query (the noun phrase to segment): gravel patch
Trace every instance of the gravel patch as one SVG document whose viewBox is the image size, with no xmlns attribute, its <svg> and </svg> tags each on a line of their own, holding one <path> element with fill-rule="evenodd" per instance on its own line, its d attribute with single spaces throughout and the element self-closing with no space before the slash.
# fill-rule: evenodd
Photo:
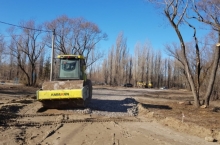
<svg viewBox="0 0 220 145">
<path fill-rule="evenodd" d="M 75 109 L 71 111 L 73 111 L 80 114 L 91 114 L 92 112 L 93 111 L 89 108 L 84 108 L 86 109 Z"/>
<path fill-rule="evenodd" d="M 131 95 L 128 91 L 129 90 L 116 90 L 121 92 L 119 93 L 117 93 L 114 91 L 106 89 L 107 90 L 94 90 L 93 93 L 93 97 L 87 109 L 75 109 L 70 111 L 73 111 L 80 114 L 87 114 L 103 116 L 112 117 L 116 117 L 133 116 L 137 116 L 138 114 L 138 109 L 137 105 L 138 103 Z"/>
</svg>

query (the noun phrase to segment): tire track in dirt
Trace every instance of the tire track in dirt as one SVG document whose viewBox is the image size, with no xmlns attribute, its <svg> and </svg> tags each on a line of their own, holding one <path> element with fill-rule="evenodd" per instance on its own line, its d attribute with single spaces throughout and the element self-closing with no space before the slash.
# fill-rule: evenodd
<svg viewBox="0 0 220 145">
<path fill-rule="evenodd" d="M 49 132 L 46 134 L 45 135 L 43 139 L 41 139 L 43 140 L 38 143 L 41 144 L 48 138 L 55 134 L 57 130 L 58 131 L 62 126 L 63 128 L 63 124 L 62 124 L 55 126 L 54 129 L 53 129 Z"/>
<path fill-rule="evenodd" d="M 52 136 L 43 142 L 42 142 L 43 144 L 49 142 L 56 144 L 56 140 L 59 140 L 59 144 L 65 144 L 69 143 L 71 139 L 75 137 L 77 135 L 84 130 L 84 128 L 88 126 L 88 123 L 82 123 L 84 124 L 79 123 L 81 124 L 77 124 L 78 126 L 74 128 L 75 127 L 71 128 L 74 129 L 70 132 L 69 133 L 69 134 L 63 137 L 62 134 L 58 133 L 57 133 L 53 136 Z M 76 142 L 73 144 L 77 144 Z"/>
</svg>

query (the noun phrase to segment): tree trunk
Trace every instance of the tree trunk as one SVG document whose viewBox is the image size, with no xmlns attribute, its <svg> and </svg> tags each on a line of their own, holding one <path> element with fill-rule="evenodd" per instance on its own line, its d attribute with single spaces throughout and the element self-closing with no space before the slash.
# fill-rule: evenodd
<svg viewBox="0 0 220 145">
<path fill-rule="evenodd" d="M 187 76 L 187 80 L 189 81 L 191 89 L 192 89 L 192 91 L 194 99 L 194 105 L 195 107 L 199 107 L 200 105 L 199 96 L 198 96 L 194 81 L 193 80 L 192 74 L 190 69 L 189 66 L 188 61 L 186 55 L 185 44 L 182 36 L 179 30 L 177 25 L 170 19 L 169 19 L 176 32 L 178 37 L 180 41 L 181 47 L 183 58 L 184 69 L 186 72 Z"/>
<path fill-rule="evenodd" d="M 219 31 L 219 35 L 218 46 L 217 44 L 214 52 L 214 57 L 213 64 L 210 77 L 209 82 L 206 93 L 204 97 L 205 101 L 205 105 L 208 106 L 209 106 L 209 103 L 213 88 L 215 79 L 216 78 L 216 74 L 218 66 L 220 53 L 220 44 L 219 46 L 220 40 L 220 33 Z"/>
</svg>

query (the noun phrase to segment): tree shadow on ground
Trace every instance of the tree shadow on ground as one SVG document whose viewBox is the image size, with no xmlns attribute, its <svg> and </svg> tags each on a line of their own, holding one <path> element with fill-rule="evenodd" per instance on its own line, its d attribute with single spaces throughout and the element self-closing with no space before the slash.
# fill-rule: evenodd
<svg viewBox="0 0 220 145">
<path fill-rule="evenodd" d="M 36 94 L 36 92 L 23 90 L 0 90 L 0 94 L 13 95 L 29 95 Z"/>
<path fill-rule="evenodd" d="M 101 97 L 106 96 L 106 97 L 109 96 L 115 96 L 115 94 L 107 93 L 103 94 L 105 93 L 93 93 L 93 95 L 98 96 L 103 96 Z M 117 96 L 128 96 L 128 94 L 117 94 Z"/>
<path fill-rule="evenodd" d="M 193 97 L 191 96 L 183 96 L 185 95 L 177 96 L 172 96 L 166 95 L 168 96 L 158 95 L 153 94 L 155 95 L 151 94 L 153 95 L 147 94 L 143 94 L 145 95 L 140 95 L 137 97 L 144 98 L 159 99 L 174 100 L 180 100 L 189 101 L 193 101 Z"/>
<path fill-rule="evenodd" d="M 145 108 L 147 108 L 151 109 L 149 108 L 154 109 L 160 109 L 171 110 L 172 108 L 170 106 L 166 105 L 161 105 L 147 104 L 143 104 L 142 102 L 142 106 Z"/>
<path fill-rule="evenodd" d="M 13 95 L 29 95 L 36 94 L 36 90 L 37 92 L 38 88 L 31 87 L 21 86 L 20 85 L 18 86 L 14 85 L 16 86 L 7 85 L 1 86 L 0 84 L 0 94 Z"/>
<path fill-rule="evenodd" d="M 30 104 L 34 102 L 33 100 L 12 100 L 11 103 L 19 103 L 26 104 Z"/>
<path fill-rule="evenodd" d="M 5 126 L 6 122 L 10 120 L 11 119 L 16 119 L 18 116 L 19 115 L 15 113 L 18 113 L 20 109 L 21 109 L 25 106 L 27 105 L 4 105 L 6 106 L 2 106 L 0 110 L 0 126 Z"/>
</svg>

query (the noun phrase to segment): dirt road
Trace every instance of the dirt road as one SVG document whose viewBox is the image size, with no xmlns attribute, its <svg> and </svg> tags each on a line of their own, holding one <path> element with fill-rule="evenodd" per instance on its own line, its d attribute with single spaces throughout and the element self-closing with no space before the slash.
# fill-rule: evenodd
<svg viewBox="0 0 220 145">
<path fill-rule="evenodd" d="M 160 90 L 156 90 L 119 88 L 107 88 L 95 87 L 93 91 L 93 98 L 89 107 L 85 109 L 58 110 L 54 109 L 46 110 L 42 107 L 40 103 L 35 100 L 35 89 L 32 89 L 23 87 L 21 91 L 21 86 L 17 86 L 9 87 L 5 86 L 0 89 L 0 115 L 1 119 L 0 126 L 0 144 L 5 145 L 16 145 L 27 144 L 31 145 L 35 144 L 50 145 L 118 145 L 132 145 L 136 144 L 145 145 L 159 144 L 176 145 L 205 145 L 218 144 L 218 142 L 207 142 L 204 138 L 199 135 L 193 135 L 186 132 L 170 128 L 169 123 L 161 123 L 155 115 L 155 110 L 153 111 L 149 109 L 149 104 L 161 95 L 168 93 Z M 188 100 L 191 93 L 185 92 L 183 96 L 176 97 L 172 101 L 181 100 Z M 160 110 L 173 110 L 166 105 L 160 105 Z M 163 100 L 169 99 L 172 95 L 164 96 L 159 99 L 163 102 Z M 154 109 L 158 107 L 157 105 L 151 103 L 151 109 Z M 179 92 L 171 91 L 175 97 Z M 140 101 L 144 101 L 142 105 L 140 105 Z M 143 106 L 148 105 L 148 108 Z"/>
</svg>

